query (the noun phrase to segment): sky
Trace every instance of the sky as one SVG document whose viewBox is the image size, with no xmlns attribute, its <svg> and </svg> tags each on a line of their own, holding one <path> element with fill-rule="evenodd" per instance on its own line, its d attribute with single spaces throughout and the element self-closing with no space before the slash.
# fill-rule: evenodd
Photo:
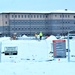
<svg viewBox="0 0 75 75">
<path fill-rule="evenodd" d="M 74 6 L 75 8 L 75 0 L 0 0 L 0 12 L 7 11 L 47 11 L 58 10 L 62 10 L 66 9 L 70 10 L 75 11 Z"/>
</svg>

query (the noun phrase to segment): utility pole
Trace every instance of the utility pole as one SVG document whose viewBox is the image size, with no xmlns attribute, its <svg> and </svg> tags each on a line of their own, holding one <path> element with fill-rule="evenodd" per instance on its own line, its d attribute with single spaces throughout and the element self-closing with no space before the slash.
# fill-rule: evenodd
<svg viewBox="0 0 75 75">
<path fill-rule="evenodd" d="M 1 62 L 1 55 L 2 43 L 0 41 L 0 64 Z"/>
<path fill-rule="evenodd" d="M 67 39 L 68 45 L 68 62 L 70 62 L 70 46 L 69 43 L 70 45 L 69 40 L 69 36 L 70 36 L 68 31 L 68 41 Z"/>
</svg>

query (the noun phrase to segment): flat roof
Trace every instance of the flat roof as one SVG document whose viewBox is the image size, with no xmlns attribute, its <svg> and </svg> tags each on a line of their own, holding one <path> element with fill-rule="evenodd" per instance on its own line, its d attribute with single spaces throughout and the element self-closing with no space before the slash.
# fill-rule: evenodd
<svg viewBox="0 0 75 75">
<path fill-rule="evenodd" d="M 58 10 L 54 11 L 49 12 L 51 13 L 75 13 L 75 11 L 67 10 Z"/>
<path fill-rule="evenodd" d="M 43 14 L 48 13 L 75 13 L 75 11 L 67 10 L 56 10 L 52 11 L 4 11 L 1 13 L 35 13 L 33 14 L 40 13 L 45 13 Z"/>
</svg>

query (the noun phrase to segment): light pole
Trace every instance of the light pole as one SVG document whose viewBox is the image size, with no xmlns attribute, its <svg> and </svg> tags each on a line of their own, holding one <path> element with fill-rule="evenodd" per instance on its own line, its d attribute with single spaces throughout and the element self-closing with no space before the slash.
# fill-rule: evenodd
<svg viewBox="0 0 75 75">
<path fill-rule="evenodd" d="M 69 36 L 70 36 L 68 31 L 68 36 L 67 40 L 68 44 L 68 62 L 70 62 L 70 47 Z"/>
</svg>

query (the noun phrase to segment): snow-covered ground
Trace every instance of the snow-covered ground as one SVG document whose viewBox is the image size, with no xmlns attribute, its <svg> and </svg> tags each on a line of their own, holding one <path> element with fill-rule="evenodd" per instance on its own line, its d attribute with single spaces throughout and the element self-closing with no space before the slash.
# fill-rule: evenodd
<svg viewBox="0 0 75 75">
<path fill-rule="evenodd" d="M 69 62 L 22 62 L 18 63 L 0 63 L 0 75 L 68 75 L 66 74 L 70 75 L 74 75 L 75 73 L 75 63 L 73 62 L 67 63 Z"/>
<path fill-rule="evenodd" d="M 55 37 L 51 37 L 44 40 L 23 40 L 25 39 L 19 40 L 10 40 L 10 39 L 8 36 L 7 38 L 3 37 L 5 38 L 0 38 L 1 44 L 0 42 L 1 46 L 0 45 L 1 49 L 1 52 L 4 52 L 5 51 L 5 47 L 15 47 L 13 46 L 17 47 L 18 53 L 18 55 L 8 55 L 10 56 L 2 54 L 1 55 L 0 71 L 0 75 L 74 75 L 75 73 L 75 52 L 74 47 L 75 43 L 75 39 L 71 40 L 70 41 L 70 62 L 68 62 L 68 57 L 64 58 L 54 58 L 50 56 L 53 56 L 48 53 L 52 50 L 52 40 L 55 39 L 53 40 L 57 39 Z M 66 41 L 66 50 L 67 48 L 67 39 Z M 51 60 L 53 61 L 48 61 Z"/>
</svg>

